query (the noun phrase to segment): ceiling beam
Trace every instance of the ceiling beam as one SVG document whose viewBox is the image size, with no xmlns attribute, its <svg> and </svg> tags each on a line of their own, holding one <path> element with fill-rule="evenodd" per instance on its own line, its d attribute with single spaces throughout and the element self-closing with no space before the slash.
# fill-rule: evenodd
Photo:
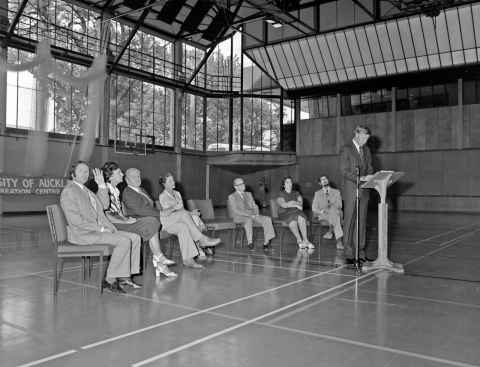
<svg viewBox="0 0 480 367">
<path fill-rule="evenodd" d="M 186 83 L 186 87 L 188 87 L 192 82 L 205 64 L 207 62 L 208 58 L 214 50 L 216 46 L 220 43 L 222 39 L 230 27 L 227 25 L 219 34 L 216 41 L 211 44 L 210 48 L 205 54 L 201 61 L 192 74 Z M 234 10 L 232 19 L 234 19 L 238 12 L 243 2 L 243 0 L 239 0 Z"/>
<path fill-rule="evenodd" d="M 363 10 L 366 14 L 372 18 L 372 20 L 378 21 L 380 19 L 376 17 L 376 12 L 374 9 L 374 13 L 373 13 L 359 1 L 357 0 L 352 0 L 353 3 Z M 376 4 L 374 4 L 375 9 L 376 8 Z"/>
<path fill-rule="evenodd" d="M 4 42 L 8 41 L 9 38 L 13 35 L 14 31 L 27 4 L 28 0 L 23 0 L 18 9 L 13 20 L 12 21 L 8 29 Z"/>
<path fill-rule="evenodd" d="M 149 0 L 147 7 L 143 10 L 141 15 L 137 21 L 134 27 L 131 31 L 128 38 L 122 47 L 121 51 L 117 55 L 115 59 L 109 69 L 108 71 L 109 75 L 117 65 L 128 47 L 132 40 L 135 35 L 144 21 L 150 11 L 150 7 L 157 1 L 155 0 Z"/>
</svg>

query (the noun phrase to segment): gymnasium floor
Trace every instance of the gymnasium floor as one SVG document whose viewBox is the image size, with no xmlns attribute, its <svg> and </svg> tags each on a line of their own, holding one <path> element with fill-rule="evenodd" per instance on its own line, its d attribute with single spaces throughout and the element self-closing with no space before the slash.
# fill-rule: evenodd
<svg viewBox="0 0 480 367">
<path fill-rule="evenodd" d="M 327 263 L 341 262 L 333 241 L 322 240 L 320 248 L 312 253 L 298 252 L 293 244 L 281 246 L 275 241 L 273 252 L 266 254 L 259 248 L 252 252 L 244 248 L 234 248 L 226 235 L 224 244 L 213 259 L 205 262 L 205 270 L 183 269 L 181 265 L 172 268 L 180 274 L 177 279 L 155 279 L 151 265 L 140 280 L 145 286 L 124 296 L 105 293 L 100 297 L 96 288 L 97 271 L 87 283 L 82 281 L 78 263 L 67 261 L 56 303 L 52 295 L 52 249 L 45 215 L 0 217 L 0 366 L 123 366 L 270 367 L 290 366 L 341 367 L 387 367 L 480 366 L 480 226 L 475 215 L 416 213 L 400 213 L 391 217 L 391 259 L 406 265 L 406 275 L 400 275 L 379 271 L 358 275 L 341 265 L 335 267 Z M 376 230 L 373 219 L 369 231 L 370 256 L 375 256 Z M 178 251 L 172 255 L 178 260 Z"/>
</svg>

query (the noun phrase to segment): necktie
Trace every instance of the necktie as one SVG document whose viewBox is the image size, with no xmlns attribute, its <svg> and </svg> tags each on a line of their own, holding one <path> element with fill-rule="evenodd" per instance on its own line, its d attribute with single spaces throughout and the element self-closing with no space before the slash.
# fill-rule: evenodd
<svg viewBox="0 0 480 367">
<path fill-rule="evenodd" d="M 142 193 L 147 199 L 150 204 L 154 203 L 153 202 L 152 200 L 147 193 L 142 187 L 139 187 L 140 193 Z"/>
<path fill-rule="evenodd" d="M 365 159 L 364 154 L 364 150 L 362 146 L 360 146 L 359 149 L 359 153 L 361 160 L 362 165 L 363 165 L 365 160 L 364 157 Z"/>
</svg>

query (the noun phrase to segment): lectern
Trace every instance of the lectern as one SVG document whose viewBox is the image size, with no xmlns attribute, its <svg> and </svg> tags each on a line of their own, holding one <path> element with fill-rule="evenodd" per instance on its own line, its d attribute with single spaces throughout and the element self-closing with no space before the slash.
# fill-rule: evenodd
<svg viewBox="0 0 480 367">
<path fill-rule="evenodd" d="M 378 205 L 378 256 L 376 260 L 372 262 L 365 262 L 362 267 L 362 271 L 367 271 L 375 269 L 384 269 L 399 273 L 404 273 L 403 265 L 396 263 L 394 263 L 388 259 L 388 205 L 386 201 L 387 188 L 405 174 L 403 172 L 387 171 L 379 171 L 368 181 L 362 184 L 361 188 L 365 189 L 370 188 L 374 189 L 380 194 L 380 202 Z"/>
</svg>

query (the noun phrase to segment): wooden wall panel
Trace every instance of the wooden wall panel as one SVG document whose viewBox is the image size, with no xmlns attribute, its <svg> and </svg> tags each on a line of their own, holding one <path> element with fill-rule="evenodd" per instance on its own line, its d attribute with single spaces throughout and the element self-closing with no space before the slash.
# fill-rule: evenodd
<svg viewBox="0 0 480 367">
<path fill-rule="evenodd" d="M 96 146 L 90 164 L 93 167 L 100 167 L 107 161 L 114 161 L 118 163 L 123 171 L 132 166 L 138 168 L 142 171 L 142 176 L 148 188 L 152 193 L 154 197 L 158 196 L 158 177 L 164 172 L 168 171 L 175 172 L 175 157 L 173 153 L 167 152 L 158 152 L 144 156 L 140 156 L 120 154 L 116 154 L 111 147 Z M 5 156 L 9 158 L 5 160 L 3 173 L 17 175 L 25 175 L 25 165 L 26 137 L 14 137 L 8 136 L 4 137 L 5 145 Z M 29 211 L 43 211 L 46 205 L 58 202 L 58 196 L 14 195 L 16 196 L 3 195 L 2 206 L 2 210 L 6 212 Z M 45 175 L 49 175 L 63 177 L 68 160 L 71 144 L 62 140 L 50 139 L 48 146 L 48 163 L 45 171 Z M 74 156 L 76 157 L 76 148 Z"/>
<path fill-rule="evenodd" d="M 464 126 L 468 129 L 464 132 L 464 136 L 467 136 L 468 143 L 469 144 L 465 146 L 471 148 L 476 148 L 480 147 L 480 105 L 468 105 L 464 107 Z"/>
</svg>

